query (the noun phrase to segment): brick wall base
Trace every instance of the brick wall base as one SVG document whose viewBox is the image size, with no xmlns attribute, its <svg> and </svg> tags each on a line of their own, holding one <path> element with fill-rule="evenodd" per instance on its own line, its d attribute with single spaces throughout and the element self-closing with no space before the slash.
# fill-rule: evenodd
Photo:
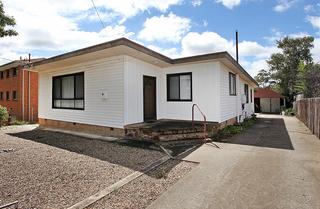
<svg viewBox="0 0 320 209">
<path fill-rule="evenodd" d="M 219 129 L 222 129 L 229 125 L 233 125 L 237 123 L 237 117 L 233 118 L 232 118 L 220 123 L 219 125 L 220 125 Z"/>
<path fill-rule="evenodd" d="M 39 118 L 39 123 L 40 127 L 47 128 L 61 129 L 62 130 L 72 131 L 85 133 L 99 135 L 104 136 L 119 137 L 123 137 L 125 134 L 124 130 L 125 129 L 102 126 L 93 125 L 78 123 L 69 122 L 54 120 Z"/>
</svg>

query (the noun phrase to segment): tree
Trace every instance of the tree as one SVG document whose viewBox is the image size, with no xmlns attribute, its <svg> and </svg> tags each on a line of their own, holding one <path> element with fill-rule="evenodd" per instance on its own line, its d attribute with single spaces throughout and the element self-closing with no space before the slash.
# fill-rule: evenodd
<svg viewBox="0 0 320 209">
<path fill-rule="evenodd" d="M 320 64 L 311 64 L 307 66 L 306 67 L 304 79 L 305 81 L 305 91 L 303 92 L 306 98 L 315 97 L 320 97 Z"/>
<path fill-rule="evenodd" d="M 270 72 L 263 69 L 261 69 L 255 77 L 254 77 L 257 82 L 258 82 L 259 86 L 264 88 L 269 86 L 269 82 L 271 78 L 270 76 Z"/>
<path fill-rule="evenodd" d="M 288 97 L 290 102 L 292 102 L 295 95 L 298 93 L 296 88 L 299 82 L 300 82 L 298 78 L 299 66 L 303 63 L 304 65 L 308 65 L 312 63 L 312 56 L 310 50 L 313 46 L 314 37 L 293 38 L 285 37 L 284 39 L 277 41 L 277 47 L 282 50 L 280 53 L 271 54 L 271 58 L 267 62 L 269 66 L 270 70 L 271 76 L 275 81 L 280 92 L 282 94 Z"/>
<path fill-rule="evenodd" d="M 0 38 L 7 36 L 15 36 L 19 34 L 14 30 L 12 29 L 8 29 L 7 26 L 11 26 L 12 27 L 16 25 L 15 19 L 12 17 L 5 15 L 5 14 L 2 1 L 0 0 Z"/>
</svg>

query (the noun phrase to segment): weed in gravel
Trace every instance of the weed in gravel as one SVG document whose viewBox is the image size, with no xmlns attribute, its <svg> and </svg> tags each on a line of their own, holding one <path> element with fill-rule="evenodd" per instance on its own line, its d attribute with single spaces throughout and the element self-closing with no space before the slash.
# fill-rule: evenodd
<svg viewBox="0 0 320 209">
<path fill-rule="evenodd" d="M 218 133 L 213 138 L 214 141 L 225 141 L 225 139 L 232 136 L 240 133 L 254 125 L 256 122 L 256 118 L 254 114 L 251 118 L 248 118 L 246 119 L 240 124 L 226 126 L 226 127 L 218 131 Z"/>
</svg>

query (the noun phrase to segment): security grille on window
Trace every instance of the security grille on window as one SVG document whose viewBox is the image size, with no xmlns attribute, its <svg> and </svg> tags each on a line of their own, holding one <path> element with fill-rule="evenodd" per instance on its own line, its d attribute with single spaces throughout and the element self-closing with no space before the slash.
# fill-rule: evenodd
<svg viewBox="0 0 320 209">
<path fill-rule="evenodd" d="M 246 97 L 246 103 L 249 103 L 249 89 L 247 84 L 244 84 L 244 93 Z"/>
<path fill-rule="evenodd" d="M 17 76 L 18 72 L 18 70 L 19 69 L 15 68 L 11 71 L 13 71 L 13 75 L 14 77 Z"/>
<path fill-rule="evenodd" d="M 179 74 L 168 74 L 167 77 L 167 100 L 170 101 L 192 101 L 192 73 L 181 73 Z"/>
<path fill-rule="evenodd" d="M 73 74 L 54 77 L 53 78 L 53 100 L 52 104 L 53 108 L 64 109 L 78 109 L 83 110 L 84 108 L 84 74 L 83 72 L 81 73 Z"/>
<path fill-rule="evenodd" d="M 232 73 L 229 72 L 229 94 L 234 96 L 235 94 L 236 96 L 236 75 Z"/>
<path fill-rule="evenodd" d="M 6 100 L 10 100 L 10 92 L 8 90 L 6 93 Z"/>
<path fill-rule="evenodd" d="M 17 91 L 13 91 L 12 94 L 12 98 L 13 100 L 17 100 Z"/>
</svg>

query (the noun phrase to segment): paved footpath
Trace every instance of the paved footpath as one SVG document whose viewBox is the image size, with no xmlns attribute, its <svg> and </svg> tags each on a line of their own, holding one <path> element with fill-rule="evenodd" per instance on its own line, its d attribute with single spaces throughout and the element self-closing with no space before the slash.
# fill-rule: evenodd
<svg viewBox="0 0 320 209">
<path fill-rule="evenodd" d="M 222 149 L 216 149 L 208 145 L 204 145 L 185 158 L 189 160 L 199 161 L 200 165 L 178 182 L 154 202 L 148 209 L 188 209 L 225 208 L 230 209 L 253 208 L 274 209 L 281 208 L 304 209 L 320 209 L 320 140 L 310 133 L 306 126 L 294 117 L 286 117 L 271 115 L 260 115 L 257 124 L 243 134 L 233 137 L 230 143 L 219 143 Z"/>
</svg>

